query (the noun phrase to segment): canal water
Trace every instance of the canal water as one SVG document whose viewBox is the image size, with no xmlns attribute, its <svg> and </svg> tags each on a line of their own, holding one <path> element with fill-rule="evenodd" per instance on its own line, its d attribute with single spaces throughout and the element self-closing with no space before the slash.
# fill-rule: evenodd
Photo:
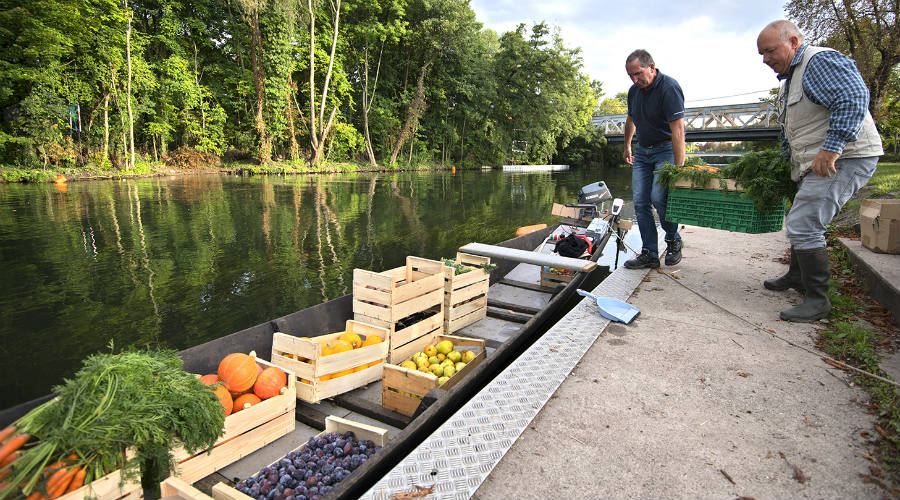
<svg viewBox="0 0 900 500">
<path fill-rule="evenodd" d="M 4 408 L 44 395 L 76 371 L 86 356 L 109 349 L 148 345 L 184 349 L 351 292 L 353 268 L 382 270 L 403 265 L 407 254 L 433 259 L 454 258 L 458 247 L 469 242 L 495 243 L 513 237 L 517 227 L 558 221 L 551 213 L 552 204 L 576 202 L 579 188 L 600 180 L 606 181 L 614 196 L 626 199 L 625 217 L 632 218 L 630 169 L 571 169 L 566 171 L 505 173 L 498 170 L 429 173 L 359 174 L 244 177 L 216 174 L 70 183 L 65 189 L 49 184 L 0 184 L 0 377 Z"/>
</svg>

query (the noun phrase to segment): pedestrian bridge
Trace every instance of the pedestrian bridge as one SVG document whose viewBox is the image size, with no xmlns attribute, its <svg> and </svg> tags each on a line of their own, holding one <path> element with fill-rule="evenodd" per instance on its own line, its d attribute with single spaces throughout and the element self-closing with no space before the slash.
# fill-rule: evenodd
<svg viewBox="0 0 900 500">
<path fill-rule="evenodd" d="M 780 128 L 774 106 L 764 102 L 754 103 L 686 108 L 685 112 L 686 142 L 717 141 L 776 140 L 780 137 Z M 608 142 L 613 143 L 624 143 L 625 114 L 595 116 L 591 119 L 595 127 L 603 130 Z"/>
</svg>

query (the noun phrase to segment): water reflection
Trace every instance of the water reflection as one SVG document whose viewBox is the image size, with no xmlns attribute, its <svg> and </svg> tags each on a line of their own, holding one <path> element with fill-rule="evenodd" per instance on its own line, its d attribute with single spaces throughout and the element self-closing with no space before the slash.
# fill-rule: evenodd
<svg viewBox="0 0 900 500">
<path fill-rule="evenodd" d="M 402 265 L 407 254 L 430 258 L 453 257 L 458 247 L 469 242 L 494 243 L 511 237 L 519 226 L 558 220 L 549 213 L 553 202 L 574 202 L 580 187 L 604 179 L 616 196 L 630 200 L 630 170 L 574 170 L 523 175 L 486 171 L 427 174 L 362 174 L 242 178 L 224 175 L 203 175 L 72 183 L 62 192 L 54 185 L 0 185 L 0 253 L 4 267 L 0 292 L 0 377 L 5 388 L 4 407 L 45 394 L 77 369 L 86 355 L 104 350 L 111 341 L 117 346 L 157 344 L 180 350 L 350 292 L 353 268 L 381 270 Z M 625 217 L 634 214 L 627 203 Z"/>
</svg>

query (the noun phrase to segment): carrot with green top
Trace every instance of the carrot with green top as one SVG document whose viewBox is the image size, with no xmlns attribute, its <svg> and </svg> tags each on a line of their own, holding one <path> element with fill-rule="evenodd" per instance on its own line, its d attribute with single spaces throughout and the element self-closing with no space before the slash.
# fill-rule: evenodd
<svg viewBox="0 0 900 500">
<path fill-rule="evenodd" d="M 0 461 L 4 460 L 11 454 L 19 449 L 27 442 L 30 437 L 29 434 L 22 433 L 14 436 L 0 446 Z"/>
<path fill-rule="evenodd" d="M 2 430 L 1 432 L 0 430 L 0 442 L 4 441 L 13 434 L 14 434 L 17 429 L 15 426 L 10 425 Z"/>
<path fill-rule="evenodd" d="M 66 470 L 66 471 L 62 478 L 54 485 L 51 487 L 48 483 L 47 493 L 49 498 L 52 500 L 59 497 L 67 490 L 79 468 L 76 465 Z"/>
<path fill-rule="evenodd" d="M 72 481 L 67 488 L 64 493 L 69 493 L 74 491 L 82 487 L 84 483 L 87 472 L 86 467 L 80 467 L 76 473 Z"/>
</svg>

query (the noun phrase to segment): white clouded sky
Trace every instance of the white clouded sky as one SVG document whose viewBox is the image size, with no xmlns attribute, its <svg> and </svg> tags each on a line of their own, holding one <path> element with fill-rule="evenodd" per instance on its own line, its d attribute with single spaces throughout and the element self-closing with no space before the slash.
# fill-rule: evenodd
<svg viewBox="0 0 900 500">
<path fill-rule="evenodd" d="M 684 92 L 687 107 L 755 102 L 778 83 L 773 71 L 763 64 L 756 48 L 757 34 L 769 21 L 787 18 L 783 8 L 784 0 L 683 0 L 605 1 L 569 0 L 552 2 L 533 0 L 471 0 L 470 4 L 480 22 L 499 33 L 514 30 L 519 23 L 531 24 L 542 21 L 559 28 L 564 44 L 569 48 L 581 47 L 584 64 L 583 72 L 601 83 L 606 98 L 627 91 L 631 83 L 624 69 L 625 59 L 632 50 L 642 48 L 649 51 L 660 70 L 678 80 Z"/>
</svg>

